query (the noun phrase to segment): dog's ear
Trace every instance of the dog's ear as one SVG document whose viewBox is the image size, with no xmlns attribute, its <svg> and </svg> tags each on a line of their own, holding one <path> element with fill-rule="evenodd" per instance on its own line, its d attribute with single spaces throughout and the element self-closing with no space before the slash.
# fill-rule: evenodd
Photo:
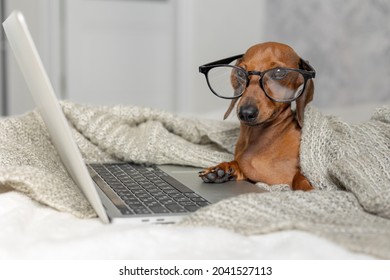
<svg viewBox="0 0 390 280">
<path fill-rule="evenodd" d="M 229 116 L 235 105 L 238 100 L 238 98 L 232 100 L 229 107 L 224 115 L 224 120 Z M 236 77 L 234 75 L 234 69 L 231 74 L 231 80 L 232 86 L 234 89 L 234 85 Z M 237 60 L 235 64 L 237 66 L 242 61 L 242 57 L 238 59 Z"/>
<path fill-rule="evenodd" d="M 224 120 L 229 116 L 235 105 L 238 100 L 239 99 L 233 99 L 230 104 L 229 108 L 228 109 L 224 115 Z"/>
<path fill-rule="evenodd" d="M 306 105 L 311 101 L 312 101 L 314 93 L 314 84 L 312 79 L 309 79 L 306 84 L 305 90 L 302 94 L 296 101 L 296 116 L 299 126 L 301 127 L 303 126 L 304 118 L 304 110 Z M 308 70 L 309 71 L 313 69 L 309 64 L 308 62 L 302 59 L 300 59 L 300 63 L 299 68 L 304 70 Z"/>
</svg>

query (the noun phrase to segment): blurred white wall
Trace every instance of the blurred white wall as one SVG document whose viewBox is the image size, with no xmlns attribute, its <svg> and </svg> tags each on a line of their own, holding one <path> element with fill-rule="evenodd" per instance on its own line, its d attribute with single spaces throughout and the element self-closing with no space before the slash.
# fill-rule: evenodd
<svg viewBox="0 0 390 280">
<path fill-rule="evenodd" d="M 208 113 L 208 112 L 227 108 L 230 103 L 229 101 L 220 99 L 212 94 L 208 88 L 206 82 L 204 75 L 198 72 L 198 67 L 203 64 L 245 52 L 250 46 L 259 42 L 262 40 L 262 24 L 265 15 L 264 8 L 264 1 L 254 0 L 244 0 L 240 1 L 232 0 L 178 0 L 178 6 L 179 22 L 183 22 L 184 26 L 178 26 L 178 49 L 180 52 L 178 58 L 178 85 L 177 89 L 178 105 L 178 110 L 181 112 L 196 113 Z"/>
<path fill-rule="evenodd" d="M 311 63 L 317 72 L 314 104 L 322 108 L 355 106 L 359 107 L 363 104 L 377 104 L 390 103 L 390 0 L 346 0 L 342 1 L 336 0 L 297 0 L 293 1 L 273 0 L 268 0 L 266 10 L 266 23 L 263 27 L 263 39 L 286 42 L 295 48 L 297 52 Z"/>
<path fill-rule="evenodd" d="M 60 88 L 61 80 L 61 68 L 60 63 L 62 56 L 60 26 L 60 0 L 4 0 L 5 10 L 5 16 L 9 15 L 14 10 L 18 10 L 22 11 L 28 23 L 30 31 L 54 87 L 60 97 L 61 92 Z M 35 108 L 32 98 L 14 57 L 8 45 L 7 48 L 7 59 L 6 63 L 7 71 L 7 88 L 6 93 L 1 94 L 7 94 L 7 110 L 9 115 L 20 114 Z"/>
<path fill-rule="evenodd" d="M 207 87 L 203 76 L 198 71 L 198 66 L 209 61 L 244 52 L 250 45 L 261 41 L 261 24 L 263 16 L 263 1 L 253 0 L 151 0 L 140 1 L 68 0 L 7 0 L 7 10 L 20 9 L 25 15 L 41 56 L 59 96 L 78 102 L 94 104 L 133 104 L 143 106 L 151 106 L 184 113 L 203 113 L 221 107 L 226 107 L 228 102 L 213 96 Z M 26 87 L 11 53 L 9 53 L 10 86 L 8 91 L 10 114 L 18 114 L 34 107 Z M 238 12 L 244 7 L 252 7 L 244 12 Z"/>
<path fill-rule="evenodd" d="M 60 97 L 91 104 L 131 104 L 157 107 L 188 114 L 206 114 L 213 111 L 224 111 L 230 102 L 215 97 L 209 90 L 202 74 L 198 73 L 198 65 L 244 52 L 249 46 L 262 41 L 280 41 L 291 45 L 303 58 L 308 59 L 317 71 L 315 99 L 314 104 L 323 108 L 340 107 L 365 103 L 390 103 L 390 2 L 386 0 L 347 0 L 343 1 L 299 0 L 294 1 L 272 0 L 161 0 L 130 1 L 86 0 L 5 0 L 7 13 L 16 8 L 22 10 L 30 26 L 31 31 L 55 89 Z M 34 107 L 29 94 L 11 53 L 8 51 L 8 105 L 10 114 L 19 114 Z"/>
</svg>

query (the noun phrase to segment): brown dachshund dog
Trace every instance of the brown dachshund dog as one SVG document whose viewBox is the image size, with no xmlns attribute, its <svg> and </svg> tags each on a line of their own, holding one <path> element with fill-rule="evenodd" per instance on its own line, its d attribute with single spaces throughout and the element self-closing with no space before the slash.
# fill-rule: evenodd
<svg viewBox="0 0 390 280">
<path fill-rule="evenodd" d="M 199 176 L 207 183 L 220 183 L 231 180 L 249 180 L 255 182 L 262 182 L 270 185 L 279 184 L 287 184 L 294 190 L 313 190 L 312 184 L 300 173 L 299 158 L 300 140 L 305 106 L 312 100 L 314 91 L 313 79 L 315 75 L 315 71 L 307 62 L 300 58 L 292 48 L 280 43 L 269 42 L 253 46 L 242 56 L 237 56 L 237 61 L 230 71 L 230 82 L 235 92 L 230 105 L 223 119 L 227 119 L 237 102 L 237 115 L 240 121 L 240 134 L 235 149 L 235 156 L 232 162 L 224 162 L 199 172 Z M 206 69 L 200 69 L 206 76 L 210 89 L 217 95 L 226 99 L 213 89 L 207 73 L 213 62 L 202 66 Z M 296 101 L 296 107 L 295 111 L 291 108 L 292 101 Z M 294 96 L 286 96 L 294 91 Z M 242 84 L 240 88 L 237 84 Z M 286 75 L 290 75 L 288 79 Z"/>
</svg>

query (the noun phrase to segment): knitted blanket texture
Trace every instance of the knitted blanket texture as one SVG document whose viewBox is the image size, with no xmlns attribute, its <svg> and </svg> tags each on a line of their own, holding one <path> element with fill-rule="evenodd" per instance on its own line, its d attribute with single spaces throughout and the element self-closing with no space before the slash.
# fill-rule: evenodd
<svg viewBox="0 0 390 280">
<path fill-rule="evenodd" d="M 259 187 L 270 191 L 259 194 L 247 194 L 232 198 L 201 209 L 185 218 L 178 226 L 217 226 L 247 235 L 267 233 L 282 230 L 298 229 L 310 232 L 338 243 L 353 251 L 369 254 L 381 258 L 390 259 L 390 106 L 379 108 L 369 121 L 356 125 L 349 125 L 336 118 L 323 115 L 313 107 L 307 106 L 305 113 L 305 122 L 302 132 L 300 159 L 302 172 L 316 188 L 312 192 L 292 191 L 284 185 L 270 186 L 258 182 Z M 62 102 L 62 107 L 84 159 L 88 162 L 132 161 L 137 163 L 178 164 L 205 167 L 224 161 L 232 160 L 234 147 L 239 131 L 238 125 L 234 123 L 180 117 L 160 110 L 127 106 L 105 107 L 88 106 Z M 61 211 L 69 212 L 80 218 L 91 218 L 97 215 L 68 175 L 52 143 L 38 112 L 34 111 L 21 116 L 0 119 L 0 189 L 15 189 L 42 203 Z"/>
</svg>

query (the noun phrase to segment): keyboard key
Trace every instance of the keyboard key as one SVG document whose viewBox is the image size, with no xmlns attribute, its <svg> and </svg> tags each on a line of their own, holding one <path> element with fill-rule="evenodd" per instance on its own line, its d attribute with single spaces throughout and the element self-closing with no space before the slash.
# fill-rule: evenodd
<svg viewBox="0 0 390 280">
<path fill-rule="evenodd" d="M 135 210 L 133 209 L 141 208 L 145 208 L 145 206 L 143 206 L 143 205 L 140 201 L 136 200 L 137 201 L 126 201 L 128 202 L 127 204 L 129 208 Z"/>
<path fill-rule="evenodd" d="M 178 204 L 172 199 L 162 199 L 164 200 L 159 200 L 160 203 L 164 205 L 173 204 Z"/>
<path fill-rule="evenodd" d="M 206 202 L 208 201 L 201 197 L 195 197 L 190 199 L 195 202 Z"/>
<path fill-rule="evenodd" d="M 199 195 L 194 192 L 192 193 L 185 193 L 184 195 L 187 197 L 191 198 L 200 197 L 200 195 Z"/>
<path fill-rule="evenodd" d="M 165 193 L 161 191 L 151 191 L 153 192 L 149 191 L 150 194 L 156 197 L 160 197 L 165 195 Z"/>
<path fill-rule="evenodd" d="M 133 213 L 130 209 L 126 208 L 119 208 L 119 209 L 121 213 L 121 214 L 126 215 L 130 215 L 134 213 L 134 211 Z"/>
<path fill-rule="evenodd" d="M 149 200 L 147 201 L 143 201 L 143 202 L 146 206 L 150 208 L 150 207 L 155 206 L 160 206 L 162 205 L 158 202 L 154 200 Z"/>
<path fill-rule="evenodd" d="M 156 202 L 157 204 L 157 200 L 152 197 L 141 197 L 140 199 L 143 203 Z"/>
<path fill-rule="evenodd" d="M 180 197 L 182 198 L 175 198 L 174 200 L 178 202 L 190 202 L 191 200 L 190 199 L 185 197 Z"/>
<path fill-rule="evenodd" d="M 127 183 L 123 184 L 126 185 L 124 186 L 131 190 L 132 189 L 136 189 L 141 187 L 136 183 L 134 182 L 129 182 L 131 183 Z"/>
<path fill-rule="evenodd" d="M 152 197 L 149 193 L 145 192 L 146 193 L 137 194 L 136 196 L 140 199 L 152 198 L 153 196 Z"/>
<path fill-rule="evenodd" d="M 145 208 L 141 208 L 139 209 L 134 209 L 134 212 L 137 214 L 151 214 L 151 211 Z"/>
<path fill-rule="evenodd" d="M 175 199 L 175 200 L 181 198 L 187 198 L 187 197 L 180 193 L 176 193 L 174 194 L 170 194 L 169 196 Z"/>
<path fill-rule="evenodd" d="M 174 213 L 180 213 L 187 212 L 186 210 L 179 205 L 177 204 L 169 204 L 164 206 L 169 210 Z"/>
<path fill-rule="evenodd" d="M 202 202 L 199 202 L 196 204 L 202 207 L 209 205 L 210 205 L 210 203 L 206 201 Z"/>
<path fill-rule="evenodd" d="M 194 206 L 198 205 L 191 201 L 185 201 L 177 203 L 180 204 L 182 206 L 187 206 L 194 205 Z"/>
<path fill-rule="evenodd" d="M 159 196 L 155 197 L 157 196 L 153 196 L 158 200 L 162 202 L 168 200 L 173 201 L 169 196 L 165 195 L 163 195 Z"/>
<path fill-rule="evenodd" d="M 175 194 L 181 194 L 181 192 L 180 192 L 175 189 L 172 190 L 172 189 L 168 190 L 163 190 L 164 192 L 170 195 Z"/>
<path fill-rule="evenodd" d="M 131 190 L 132 192 L 133 193 L 139 197 L 139 196 L 144 194 L 148 194 L 149 193 L 144 190 L 140 188 L 139 189 Z"/>
<path fill-rule="evenodd" d="M 160 192 L 162 191 L 158 189 L 158 188 L 154 186 L 149 188 L 145 188 L 149 193 L 153 193 Z"/>
<path fill-rule="evenodd" d="M 186 205 L 188 206 L 184 206 L 184 208 L 191 212 L 193 212 L 201 208 L 200 206 L 194 205 Z"/>
<path fill-rule="evenodd" d="M 169 211 L 165 208 L 159 205 L 157 206 L 151 206 L 149 207 L 153 213 L 169 213 Z"/>
<path fill-rule="evenodd" d="M 123 201 L 128 205 L 132 205 L 136 203 L 139 203 L 139 200 L 138 199 L 134 197 L 135 198 L 131 198 L 123 199 Z"/>
</svg>

